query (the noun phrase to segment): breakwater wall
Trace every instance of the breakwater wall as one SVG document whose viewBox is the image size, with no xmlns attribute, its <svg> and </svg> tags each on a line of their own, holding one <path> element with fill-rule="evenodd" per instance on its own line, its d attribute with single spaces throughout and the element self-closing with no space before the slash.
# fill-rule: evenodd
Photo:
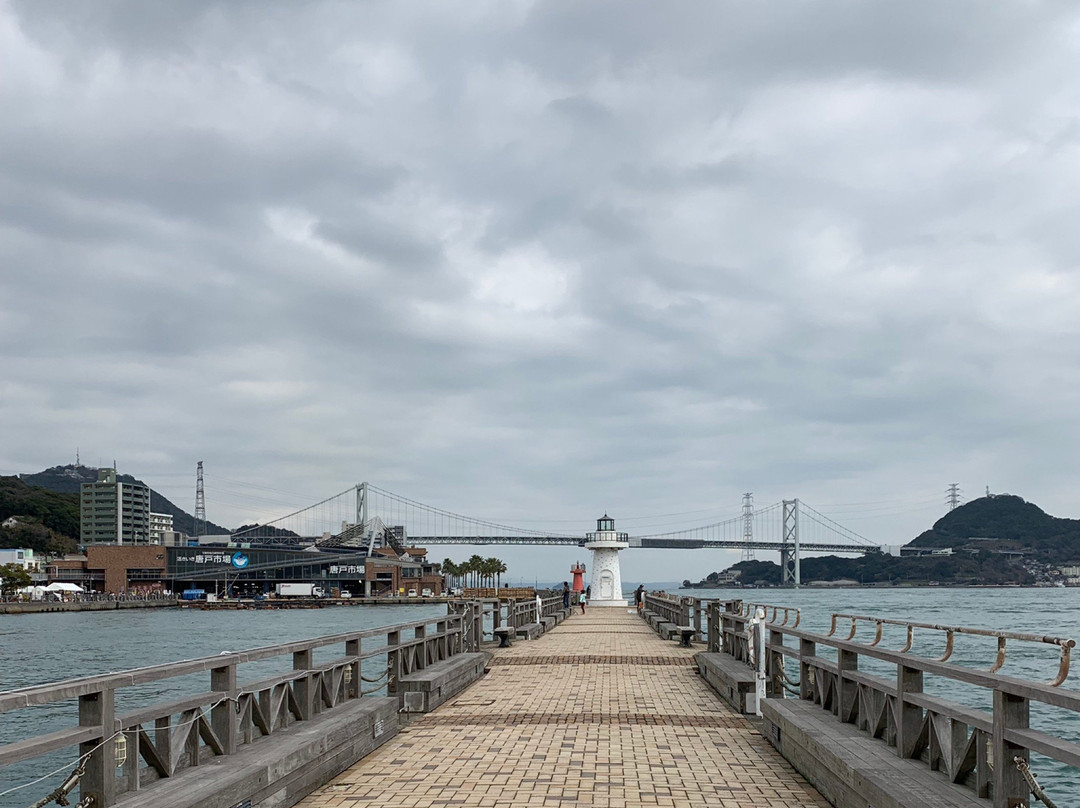
<svg viewBox="0 0 1080 808">
<path fill-rule="evenodd" d="M 72 602 L 46 601 L 0 603 L 0 614 L 14 615 L 19 614 L 32 614 L 56 612 L 78 612 L 105 611 L 121 609 L 164 608 L 177 607 L 178 601 L 174 598 L 162 598 L 158 599 L 142 600 L 137 599 L 125 600 L 76 601 Z"/>
</svg>

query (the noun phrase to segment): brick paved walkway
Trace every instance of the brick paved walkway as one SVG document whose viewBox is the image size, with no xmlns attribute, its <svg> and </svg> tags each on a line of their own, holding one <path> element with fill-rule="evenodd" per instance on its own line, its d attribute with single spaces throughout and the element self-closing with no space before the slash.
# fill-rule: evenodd
<svg viewBox="0 0 1080 808">
<path fill-rule="evenodd" d="M 723 808 L 821 806 L 829 804 L 740 716 L 729 710 L 695 673 L 691 658 L 700 648 L 686 649 L 660 639 L 643 621 L 619 608 L 596 608 L 574 616 L 539 639 L 496 652 L 489 675 L 434 712 L 413 722 L 385 745 L 299 804 L 305 808 L 425 808 L 429 806 L 490 806 L 498 808 L 591 807 Z"/>
</svg>

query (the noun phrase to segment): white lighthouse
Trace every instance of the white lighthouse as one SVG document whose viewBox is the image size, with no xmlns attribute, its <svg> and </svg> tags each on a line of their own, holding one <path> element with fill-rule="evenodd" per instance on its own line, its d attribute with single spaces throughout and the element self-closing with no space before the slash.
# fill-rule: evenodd
<svg viewBox="0 0 1080 808">
<path fill-rule="evenodd" d="M 587 534 L 584 547 L 592 552 L 591 577 L 592 596 L 588 605 L 602 607 L 627 607 L 627 602 L 622 596 L 622 586 L 620 566 L 618 555 L 619 551 L 629 547 L 628 535 L 615 533 L 615 521 L 606 515 L 597 520 L 597 532 Z"/>
</svg>

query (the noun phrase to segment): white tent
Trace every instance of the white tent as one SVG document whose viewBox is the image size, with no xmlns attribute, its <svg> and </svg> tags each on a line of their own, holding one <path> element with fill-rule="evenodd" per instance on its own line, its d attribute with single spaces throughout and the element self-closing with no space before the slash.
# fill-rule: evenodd
<svg viewBox="0 0 1080 808">
<path fill-rule="evenodd" d="M 41 600 L 45 591 L 45 587 L 41 586 L 28 586 L 18 589 L 19 594 L 25 595 L 29 596 L 32 600 Z"/>
<path fill-rule="evenodd" d="M 43 588 L 46 592 L 84 592 L 85 590 L 76 584 L 70 583 L 54 582 Z"/>
</svg>

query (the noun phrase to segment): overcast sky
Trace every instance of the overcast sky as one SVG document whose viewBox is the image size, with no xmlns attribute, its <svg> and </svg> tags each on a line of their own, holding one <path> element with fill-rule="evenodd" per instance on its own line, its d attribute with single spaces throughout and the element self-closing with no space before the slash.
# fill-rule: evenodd
<svg viewBox="0 0 1080 808">
<path fill-rule="evenodd" d="M 562 532 L 585 532 L 605 510 L 633 533 L 735 516 L 745 490 L 762 506 L 795 496 L 877 542 L 904 543 L 943 515 L 946 484 L 959 481 L 967 500 L 990 490 L 1019 494 L 1058 516 L 1078 517 L 1080 427 L 1080 9 L 1072 2 L 545 2 L 146 2 L 142 0 L 0 0 L 0 473 L 34 472 L 59 463 L 116 464 L 192 510 L 195 462 L 206 462 L 208 518 L 228 526 L 273 517 L 362 481 L 457 513 Z M 637 551 L 624 555 L 624 579 L 696 579 L 737 559 L 737 554 Z M 562 577 L 581 551 L 485 549 L 508 560 L 512 577 Z"/>
</svg>

